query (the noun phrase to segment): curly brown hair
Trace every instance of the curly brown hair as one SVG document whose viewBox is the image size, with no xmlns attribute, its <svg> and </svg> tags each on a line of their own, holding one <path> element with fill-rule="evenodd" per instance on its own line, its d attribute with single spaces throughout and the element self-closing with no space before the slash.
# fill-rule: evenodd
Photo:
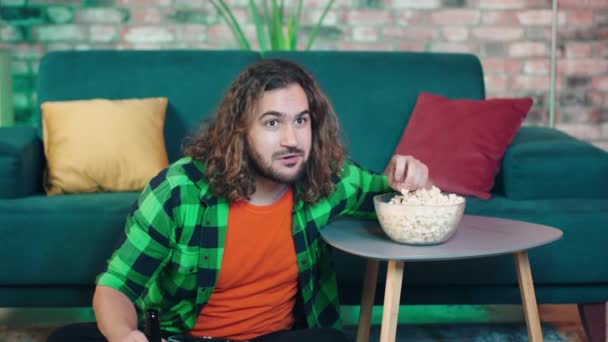
<svg viewBox="0 0 608 342">
<path fill-rule="evenodd" d="M 256 103 L 260 99 L 264 92 L 287 87 L 292 84 L 299 84 L 307 95 L 311 119 L 312 135 L 311 151 L 302 176 L 295 182 L 301 189 L 300 198 L 310 204 L 330 194 L 334 189 L 333 176 L 337 175 L 345 158 L 345 150 L 340 138 L 338 121 L 333 108 L 313 77 L 298 64 L 290 61 L 278 59 L 269 59 L 255 63 L 243 71 L 230 85 L 211 120 L 203 124 L 199 132 L 184 149 L 184 154 L 202 162 L 206 167 L 206 175 L 209 180 L 210 190 L 216 195 L 224 197 L 232 201 L 247 200 L 255 191 L 253 166 L 251 159 L 247 155 L 247 137 L 248 129 Z"/>
</svg>

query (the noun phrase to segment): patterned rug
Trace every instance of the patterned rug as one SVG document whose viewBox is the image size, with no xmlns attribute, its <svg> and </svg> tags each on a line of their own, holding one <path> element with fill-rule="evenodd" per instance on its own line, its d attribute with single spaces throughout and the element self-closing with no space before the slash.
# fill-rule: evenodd
<svg viewBox="0 0 608 342">
<path fill-rule="evenodd" d="M 522 324 L 456 324 L 444 325 L 428 324 L 426 325 L 399 325 L 396 342 L 408 341 L 425 342 L 442 342 L 446 341 L 461 342 L 528 342 L 526 327 Z M 53 328 L 14 328 L 0 327 L 0 342 L 43 342 Z M 578 332 L 561 332 L 549 325 L 543 324 L 544 342 L 585 342 Z M 380 326 L 372 326 L 370 334 L 370 342 L 379 342 Z M 345 329 L 348 336 L 355 342 L 356 328 L 351 326 Z"/>
<path fill-rule="evenodd" d="M 456 324 L 444 325 L 428 324 L 426 325 L 400 325 L 398 328 L 396 342 L 414 341 L 419 342 L 441 342 L 445 341 L 458 342 L 529 342 L 525 324 Z M 583 342 L 586 340 L 576 331 L 561 332 L 549 325 L 543 324 L 542 326 L 544 342 Z M 369 342 L 375 342 L 379 341 L 380 331 L 380 326 L 372 326 Z M 356 327 L 347 327 L 346 331 L 353 342 L 355 339 L 356 331 Z"/>
<path fill-rule="evenodd" d="M 437 342 L 450 341 L 461 342 L 511 342 L 528 341 L 527 332 L 521 307 L 516 305 L 486 305 L 484 306 L 403 306 L 400 311 L 399 321 L 409 323 L 399 325 L 396 341 Z M 0 342 L 43 342 L 48 334 L 57 327 L 70 323 L 94 321 L 94 316 L 91 308 L 54 309 L 0 308 Z M 587 342 L 578 317 L 578 312 L 575 305 L 540 305 L 544 342 Z M 345 332 L 355 342 L 359 307 L 352 307 L 343 307 L 342 316 L 346 325 Z M 370 342 L 379 341 L 381 316 L 381 307 L 374 307 L 370 337 Z"/>
</svg>

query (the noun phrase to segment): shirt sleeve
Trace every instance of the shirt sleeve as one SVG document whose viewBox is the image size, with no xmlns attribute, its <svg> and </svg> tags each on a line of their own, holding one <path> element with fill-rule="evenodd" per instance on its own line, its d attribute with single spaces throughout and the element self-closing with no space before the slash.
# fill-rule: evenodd
<svg viewBox="0 0 608 342">
<path fill-rule="evenodd" d="M 175 228 L 173 213 L 176 207 L 173 203 L 178 203 L 174 198 L 180 192 L 173 190 L 161 171 L 143 190 L 126 220 L 123 242 L 110 258 L 106 271 L 100 274 L 96 281 L 97 285 L 112 287 L 124 294 L 134 302 L 146 294 L 146 290 L 158 275 L 170 256 L 169 242 Z"/>
<path fill-rule="evenodd" d="M 388 184 L 386 175 L 373 172 L 356 164 L 355 162 L 349 161 L 344 164 L 342 172 L 342 181 L 345 188 L 344 192 L 347 199 L 345 208 L 343 214 L 357 217 L 372 218 L 376 217 L 373 201 L 373 197 L 393 190 Z"/>
</svg>

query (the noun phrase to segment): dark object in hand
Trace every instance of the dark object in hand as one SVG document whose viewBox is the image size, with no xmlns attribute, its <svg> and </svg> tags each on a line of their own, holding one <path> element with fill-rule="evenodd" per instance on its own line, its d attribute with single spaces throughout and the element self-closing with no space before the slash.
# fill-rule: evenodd
<svg viewBox="0 0 608 342">
<path fill-rule="evenodd" d="M 160 330 L 160 326 L 158 316 L 158 311 L 151 309 L 146 311 L 145 328 L 144 332 L 149 342 L 161 342 L 162 340 Z"/>
</svg>

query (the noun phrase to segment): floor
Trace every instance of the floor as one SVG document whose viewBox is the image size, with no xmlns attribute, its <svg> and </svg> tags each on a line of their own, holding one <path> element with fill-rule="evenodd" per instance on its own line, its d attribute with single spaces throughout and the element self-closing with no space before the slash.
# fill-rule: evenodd
<svg viewBox="0 0 608 342">
<path fill-rule="evenodd" d="M 528 341 L 524 318 L 519 305 L 487 305 L 485 306 L 444 306 L 433 308 L 429 306 L 419 307 L 403 307 L 399 322 L 408 322 L 399 326 L 396 341 L 438 342 L 442 341 L 469 342 L 509 342 Z M 93 318 L 90 308 L 74 309 L 0 309 L 0 342 L 42 342 L 53 328 L 72 322 L 88 321 Z M 544 341 L 549 342 L 571 341 L 576 342 L 587 342 L 576 305 L 539 305 L 539 311 L 542 322 Z M 379 316 L 374 314 L 370 342 L 379 341 Z M 355 306 L 350 311 L 346 310 L 344 314 L 346 323 L 355 323 Z M 348 325 L 345 330 L 354 341 L 356 326 Z"/>
</svg>

